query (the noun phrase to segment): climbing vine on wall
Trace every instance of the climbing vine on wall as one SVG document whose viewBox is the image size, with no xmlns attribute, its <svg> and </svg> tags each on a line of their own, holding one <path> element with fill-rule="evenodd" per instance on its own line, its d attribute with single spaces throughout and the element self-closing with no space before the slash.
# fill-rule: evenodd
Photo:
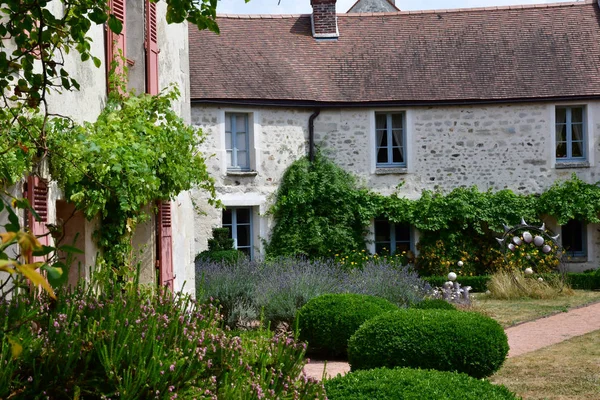
<svg viewBox="0 0 600 400">
<path fill-rule="evenodd" d="M 171 105 L 179 96 L 177 88 L 173 87 L 156 96 L 142 95 L 110 98 L 106 107 L 95 122 L 77 126 L 67 119 L 55 119 L 49 130 L 49 145 L 53 150 L 50 156 L 51 175 L 63 187 L 66 198 L 75 204 L 89 220 L 99 214 L 101 225 L 96 235 L 98 243 L 104 250 L 104 260 L 116 269 L 129 264 L 131 251 L 131 238 L 137 224 L 145 218 L 144 208 L 155 200 L 166 200 L 174 198 L 177 194 L 196 186 L 207 190 L 214 196 L 213 179 L 209 176 L 203 156 L 196 150 L 203 139 L 200 131 L 188 125 L 172 110 Z"/>
<path fill-rule="evenodd" d="M 348 253 L 365 247 L 365 233 L 373 217 L 383 217 L 394 223 L 409 224 L 420 230 L 417 266 L 424 274 L 445 274 L 450 269 L 469 275 L 492 272 L 502 267 L 503 260 L 494 239 L 496 233 L 503 230 L 502 224 L 514 225 L 524 218 L 528 221 L 538 221 L 545 215 L 554 217 L 562 225 L 572 218 L 591 223 L 600 222 L 600 185 L 585 183 L 574 174 L 569 181 L 557 182 L 541 195 L 518 195 L 509 190 L 480 192 L 476 187 L 457 188 L 448 193 L 424 191 L 419 199 L 411 200 L 396 194 L 384 196 L 360 187 L 355 178 L 319 154 L 312 166 L 305 157 L 293 163 L 285 173 L 271 211 L 275 222 L 271 239 L 267 247 L 267 254 L 275 256 L 300 254 L 316 258 L 331 257 L 335 254 Z M 462 268 L 455 265 L 458 260 L 464 261 Z"/>
</svg>

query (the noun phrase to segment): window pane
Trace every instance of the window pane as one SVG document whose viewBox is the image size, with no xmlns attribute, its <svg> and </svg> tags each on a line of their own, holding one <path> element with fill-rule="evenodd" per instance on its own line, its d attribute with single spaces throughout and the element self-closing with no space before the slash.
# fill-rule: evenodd
<svg viewBox="0 0 600 400">
<path fill-rule="evenodd" d="M 566 131 L 566 125 L 562 124 L 557 124 L 556 127 L 556 141 L 558 142 L 562 142 L 566 141 L 567 137 L 566 136 L 567 129 Z"/>
<path fill-rule="evenodd" d="M 228 150 L 232 149 L 232 135 L 229 131 L 229 133 L 226 132 L 225 137 L 225 148 Z"/>
<path fill-rule="evenodd" d="M 390 225 L 388 221 L 384 220 L 375 220 L 375 241 L 378 242 L 390 242 Z"/>
<path fill-rule="evenodd" d="M 566 109 L 564 108 L 556 108 L 556 124 L 562 124 L 566 123 Z"/>
<path fill-rule="evenodd" d="M 568 254 L 581 256 L 585 255 L 585 239 L 584 230 L 585 226 L 582 222 L 574 220 L 570 220 L 567 224 L 562 226 L 562 247 L 566 250 Z"/>
<path fill-rule="evenodd" d="M 393 162 L 396 163 L 403 163 L 404 161 L 403 153 L 401 148 L 394 148 L 393 151 Z"/>
<path fill-rule="evenodd" d="M 226 209 L 222 211 L 222 224 L 223 226 L 232 224 L 232 210 Z"/>
<path fill-rule="evenodd" d="M 225 119 L 225 131 L 230 133 L 231 131 L 231 121 L 232 115 L 230 114 L 226 114 Z"/>
<path fill-rule="evenodd" d="M 390 252 L 390 246 L 391 248 L 390 242 L 376 242 L 375 251 L 376 253 L 381 254 L 385 254 Z"/>
<path fill-rule="evenodd" d="M 393 114 L 392 117 L 392 128 L 395 129 L 402 129 L 403 127 L 403 115 L 401 114 Z"/>
<path fill-rule="evenodd" d="M 579 158 L 583 157 L 584 153 L 583 152 L 583 142 L 581 141 L 577 142 L 573 142 L 572 145 L 572 155 L 570 155 L 574 158 Z"/>
<path fill-rule="evenodd" d="M 236 136 L 236 148 L 239 150 L 247 150 L 246 141 L 246 134 L 244 133 L 237 133 Z"/>
<path fill-rule="evenodd" d="M 556 158 L 565 158 L 567 157 L 566 148 L 566 143 L 564 142 L 560 142 L 562 143 L 557 143 L 556 150 Z"/>
<path fill-rule="evenodd" d="M 572 127 L 572 140 L 575 141 L 582 141 L 583 139 L 583 128 L 582 124 L 573 124 Z"/>
<path fill-rule="evenodd" d="M 226 162 L 228 166 L 233 166 L 232 155 L 231 149 L 226 152 Z"/>
<path fill-rule="evenodd" d="M 388 163 L 388 157 L 387 148 L 380 148 L 378 151 L 377 159 L 377 163 Z"/>
<path fill-rule="evenodd" d="M 246 248 L 239 248 L 238 250 L 244 253 L 248 258 L 252 259 L 251 250 L 252 249 L 248 247 Z"/>
<path fill-rule="evenodd" d="M 245 151 L 238 151 L 237 154 L 237 166 L 241 168 L 248 168 L 247 152 Z"/>
<path fill-rule="evenodd" d="M 376 128 L 377 130 L 384 129 L 384 130 L 387 129 L 387 115 L 383 114 L 376 114 Z"/>
<path fill-rule="evenodd" d="M 238 247 L 246 246 L 250 246 L 250 225 L 238 225 L 237 228 L 237 243 Z"/>
<path fill-rule="evenodd" d="M 583 108 L 579 107 L 577 107 L 571 109 L 571 122 L 574 123 L 582 123 L 583 121 Z"/>
<path fill-rule="evenodd" d="M 237 219 L 237 223 L 240 224 L 248 224 L 250 223 L 250 219 L 251 209 L 249 208 L 238 208 L 236 209 Z"/>
<path fill-rule="evenodd" d="M 239 133 L 245 133 L 246 131 L 246 124 L 247 116 L 245 115 L 239 115 L 237 116 L 236 117 L 236 132 Z"/>
<path fill-rule="evenodd" d="M 402 135 L 402 130 L 399 130 L 397 129 L 392 131 L 392 145 L 395 146 L 402 146 L 403 142 Z"/>
<path fill-rule="evenodd" d="M 410 247 L 410 243 L 404 242 L 397 242 L 396 245 L 396 247 L 394 251 L 395 254 L 400 254 L 403 252 L 408 252 L 411 250 Z"/>
<path fill-rule="evenodd" d="M 401 242 L 410 242 L 410 228 L 408 225 L 397 224 L 395 227 L 396 241 Z"/>
<path fill-rule="evenodd" d="M 387 145 L 387 132 L 385 131 L 377 131 L 377 145 L 380 147 L 386 147 Z"/>
</svg>

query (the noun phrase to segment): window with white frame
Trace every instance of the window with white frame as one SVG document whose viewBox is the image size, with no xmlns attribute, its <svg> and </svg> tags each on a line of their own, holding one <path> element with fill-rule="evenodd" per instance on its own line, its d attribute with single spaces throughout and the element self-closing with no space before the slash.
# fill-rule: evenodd
<svg viewBox="0 0 600 400">
<path fill-rule="evenodd" d="M 405 113 L 401 112 L 390 112 L 386 113 L 375 113 L 376 142 L 376 167 L 383 168 L 406 167 L 406 143 L 405 120 Z"/>
<path fill-rule="evenodd" d="M 410 225 L 390 223 L 387 219 L 375 219 L 374 229 L 375 231 L 375 252 L 378 254 L 399 254 L 403 252 L 409 252 L 413 247 L 413 237 Z"/>
<path fill-rule="evenodd" d="M 250 144 L 249 121 L 249 115 L 246 113 L 225 113 L 225 143 L 227 158 L 227 168 L 231 170 L 250 170 Z"/>
<path fill-rule="evenodd" d="M 587 157 L 586 150 L 586 111 L 584 106 L 557 106 L 555 110 L 556 150 L 556 161 L 561 162 L 586 161 Z"/>
<path fill-rule="evenodd" d="M 587 257 L 587 245 L 586 224 L 577 220 L 571 220 L 566 224 L 561 226 L 561 230 L 562 246 L 568 256 L 580 258 L 581 257 Z"/>
<path fill-rule="evenodd" d="M 229 229 L 230 236 L 234 241 L 234 248 L 244 252 L 251 260 L 253 256 L 253 228 L 252 207 L 228 207 L 222 211 L 222 226 Z"/>
</svg>

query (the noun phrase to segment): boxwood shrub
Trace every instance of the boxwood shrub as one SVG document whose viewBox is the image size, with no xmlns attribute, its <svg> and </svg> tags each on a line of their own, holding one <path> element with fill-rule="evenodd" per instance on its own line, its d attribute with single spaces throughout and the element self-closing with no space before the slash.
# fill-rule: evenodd
<svg viewBox="0 0 600 400">
<path fill-rule="evenodd" d="M 378 315 L 391 311 L 398 311 L 398 307 L 387 300 L 374 296 L 345 293 L 347 294 L 328 294 L 317 297 L 311 300 L 299 310 L 298 314 L 300 333 L 300 340 L 308 342 L 308 354 L 326 357 L 344 357 L 347 353 L 347 342 L 351 335 L 366 321 Z"/>
<path fill-rule="evenodd" d="M 452 304 L 442 299 L 424 299 L 423 301 L 413 304 L 410 308 L 423 309 L 433 309 L 452 310 L 456 310 L 456 307 Z"/>
<path fill-rule="evenodd" d="M 507 337 L 500 325 L 491 318 L 475 313 L 457 311 L 407 309 L 381 315 L 366 322 L 355 332 L 348 342 L 348 359 L 352 370 L 369 369 L 381 367 L 407 367 L 462 372 L 477 378 L 489 376 L 499 369 L 505 359 L 509 349 Z"/>
<path fill-rule="evenodd" d="M 325 386 L 327 396 L 329 400 L 466 400 L 517 400 L 516 396 L 503 385 L 494 385 L 487 381 L 473 378 L 465 374 L 427 370 L 404 368 L 389 369 L 381 368 L 372 370 L 354 372 L 326 381 Z"/>
</svg>

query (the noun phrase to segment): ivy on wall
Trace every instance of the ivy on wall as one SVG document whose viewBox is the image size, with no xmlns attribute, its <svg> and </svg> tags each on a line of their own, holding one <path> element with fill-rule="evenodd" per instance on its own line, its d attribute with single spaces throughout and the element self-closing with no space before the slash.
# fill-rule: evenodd
<svg viewBox="0 0 600 400">
<path fill-rule="evenodd" d="M 319 153 L 313 165 L 305 158 L 298 160 L 289 167 L 284 176 L 271 211 L 275 224 L 267 250 L 268 256 L 295 255 L 300 254 L 316 258 L 329 257 L 365 248 L 365 234 L 372 218 L 383 217 L 394 223 L 409 224 L 420 230 L 417 265 L 423 274 L 443 274 L 452 269 L 465 275 L 475 275 L 494 271 L 502 267 L 504 261 L 494 238 L 504 229 L 502 224 L 515 225 L 523 218 L 530 222 L 541 221 L 543 215 L 552 216 L 562 225 L 573 218 L 594 224 L 600 222 L 600 185 L 585 183 L 574 174 L 569 181 L 557 182 L 541 195 L 518 195 L 509 190 L 480 192 L 476 187 L 458 188 L 446 194 L 425 190 L 418 200 L 410 200 L 399 195 L 384 196 L 358 186 L 355 178 Z M 463 267 L 455 265 L 458 260 L 463 260 Z"/>
</svg>

